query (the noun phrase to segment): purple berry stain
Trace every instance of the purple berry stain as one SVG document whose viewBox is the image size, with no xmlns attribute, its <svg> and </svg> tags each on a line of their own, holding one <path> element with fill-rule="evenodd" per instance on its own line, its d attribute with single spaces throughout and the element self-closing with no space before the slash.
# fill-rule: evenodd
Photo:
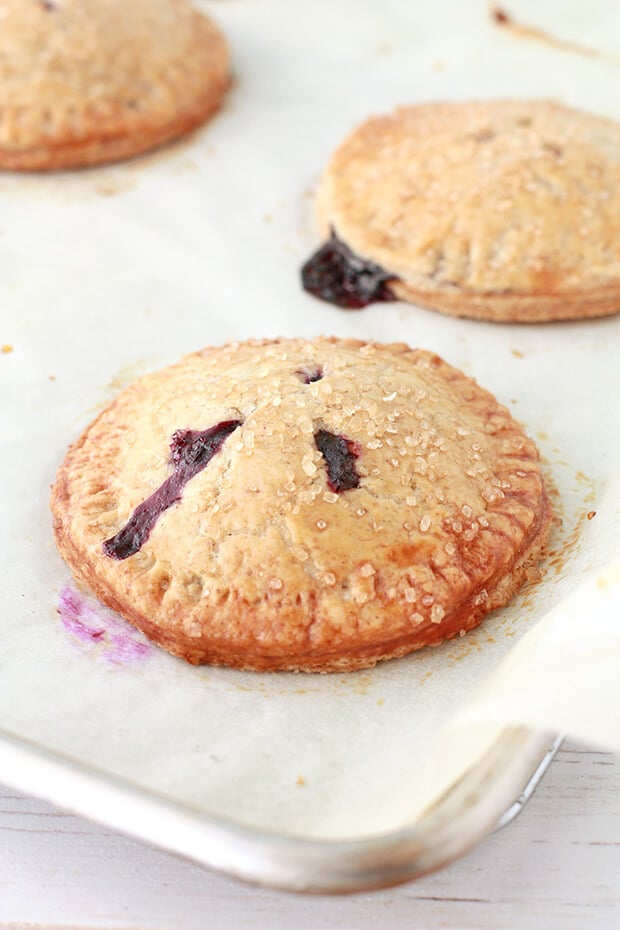
<svg viewBox="0 0 620 930">
<path fill-rule="evenodd" d="M 229 435 L 242 424 L 240 420 L 229 420 L 203 431 L 187 430 L 177 430 L 172 437 L 170 447 L 171 452 L 169 460 L 174 472 L 163 482 L 161 486 L 135 509 L 129 520 L 117 534 L 103 543 L 103 549 L 106 555 L 117 560 L 123 560 L 137 553 L 148 538 L 159 517 L 170 507 L 181 499 L 183 489 L 188 482 L 205 467 L 220 449 Z"/>
<path fill-rule="evenodd" d="M 332 232 L 331 238 L 302 266 L 301 275 L 303 288 L 315 297 L 344 308 L 359 309 L 375 302 L 387 302 L 398 300 L 389 287 L 389 282 L 396 279 L 378 265 L 360 258 Z"/>
<path fill-rule="evenodd" d="M 110 611 L 103 608 L 96 610 L 74 589 L 69 585 L 64 585 L 59 592 L 57 608 L 60 620 L 65 630 L 81 643 L 87 646 L 100 646 L 103 656 L 113 665 L 123 665 L 145 660 L 152 652 L 151 647 L 143 640 L 142 635 Z"/>
<path fill-rule="evenodd" d="M 356 471 L 355 462 L 361 453 L 361 446 L 357 443 L 342 436 L 334 434 L 321 428 L 314 435 L 316 446 L 323 456 L 326 465 L 328 486 L 334 492 L 339 493 L 359 487 L 360 477 Z"/>
</svg>

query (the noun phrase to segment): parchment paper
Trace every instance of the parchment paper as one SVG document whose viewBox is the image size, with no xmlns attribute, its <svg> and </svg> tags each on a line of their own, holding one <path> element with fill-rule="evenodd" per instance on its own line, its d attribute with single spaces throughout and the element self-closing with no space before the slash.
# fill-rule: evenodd
<svg viewBox="0 0 620 930">
<path fill-rule="evenodd" d="M 521 721 L 620 749 L 619 701 L 620 562 L 605 568 L 618 552 L 620 435 L 617 425 L 619 318 L 561 325 L 504 326 L 457 320 L 401 303 L 347 313 L 323 304 L 301 292 L 297 269 L 319 242 L 312 198 L 318 176 L 332 149 L 359 120 L 402 103 L 443 98 L 548 96 L 620 119 L 619 77 L 620 7 L 605 2 L 507 3 L 509 11 L 564 38 L 604 52 L 602 57 L 563 51 L 494 26 L 485 2 L 446 0 L 431 4 L 366 0 L 215 0 L 207 6 L 231 39 L 236 81 L 221 115 L 189 141 L 126 165 L 48 177 L 0 176 L 0 342 L 14 349 L 0 353 L 1 516 L 0 727 L 157 791 L 246 824 L 315 837 L 362 836 L 403 826 L 504 721 Z M 349 676 L 259 675 L 187 666 L 150 646 L 94 602 L 81 602 L 53 545 L 48 505 L 49 488 L 67 445 L 124 384 L 201 346 L 251 336 L 314 336 L 321 333 L 407 342 L 433 350 L 474 376 L 508 406 L 540 445 L 560 519 L 543 580 L 462 640 Z"/>
</svg>

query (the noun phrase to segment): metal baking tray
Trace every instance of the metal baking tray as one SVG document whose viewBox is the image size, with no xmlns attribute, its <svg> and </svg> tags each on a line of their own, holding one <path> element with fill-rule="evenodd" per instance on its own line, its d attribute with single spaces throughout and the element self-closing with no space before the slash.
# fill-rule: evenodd
<svg viewBox="0 0 620 930">
<path fill-rule="evenodd" d="M 223 873 L 262 886 L 307 893 L 348 893 L 388 887 L 407 882 L 440 868 L 467 852 L 495 828 L 506 826 L 522 811 L 561 745 L 562 737 L 551 739 L 549 735 L 520 728 L 507 728 L 489 752 L 416 822 L 396 832 L 366 839 L 321 841 L 290 837 L 243 827 L 225 819 L 210 816 L 53 753 L 7 733 L 0 732 L 0 770 L 3 782 L 88 818 Z"/>
</svg>

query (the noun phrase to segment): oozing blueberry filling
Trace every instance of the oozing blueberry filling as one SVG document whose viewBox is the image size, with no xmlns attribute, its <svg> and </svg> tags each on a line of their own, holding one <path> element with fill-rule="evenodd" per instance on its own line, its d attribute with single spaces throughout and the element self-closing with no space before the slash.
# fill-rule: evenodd
<svg viewBox="0 0 620 930">
<path fill-rule="evenodd" d="M 362 308 L 374 302 L 385 302 L 397 300 L 389 287 L 389 282 L 395 278 L 378 265 L 364 260 L 351 251 L 332 231 L 331 238 L 303 266 L 301 272 L 303 288 L 308 292 L 321 299 L 345 308 Z"/>
<path fill-rule="evenodd" d="M 173 466 L 173 472 L 162 484 L 159 488 L 136 508 L 126 525 L 114 536 L 103 543 L 103 549 L 106 555 L 119 560 L 123 560 L 138 552 L 147 539 L 161 514 L 171 506 L 180 500 L 184 486 L 205 467 L 222 446 L 228 436 L 242 423 L 238 420 L 228 420 L 204 431 L 186 430 L 177 430 L 172 437 L 170 447 L 170 462 Z"/>
<path fill-rule="evenodd" d="M 359 457 L 361 450 L 359 444 L 340 435 L 321 429 L 316 432 L 314 436 L 317 448 L 323 456 L 326 465 L 328 486 L 333 491 L 338 493 L 358 487 L 360 482 L 360 476 L 356 473 L 355 460 Z"/>
<path fill-rule="evenodd" d="M 316 382 L 323 378 L 323 369 L 319 366 L 311 366 L 298 370 L 296 373 L 297 375 L 303 383 L 308 384 Z"/>
</svg>

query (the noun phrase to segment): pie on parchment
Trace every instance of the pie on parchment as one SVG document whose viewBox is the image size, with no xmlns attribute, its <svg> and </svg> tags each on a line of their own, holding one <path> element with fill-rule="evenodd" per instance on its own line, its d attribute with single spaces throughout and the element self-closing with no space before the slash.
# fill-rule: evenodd
<svg viewBox="0 0 620 930">
<path fill-rule="evenodd" d="M 164 648 L 190 662 L 226 665 L 245 669 L 325 671 L 361 669 L 477 627 L 488 612 L 508 602 L 543 553 L 552 517 L 535 446 L 507 410 L 477 383 L 430 352 L 405 346 L 323 338 L 315 340 L 251 341 L 204 349 L 161 371 L 143 377 L 121 393 L 70 448 L 51 495 L 57 545 L 79 581 Z"/>
<path fill-rule="evenodd" d="M 128 158 L 152 149 L 182 135 L 204 122 L 219 106 L 229 83 L 229 57 L 226 43 L 219 29 L 187 0 L 2 0 L 0 36 L 0 86 L 3 102 L 0 111 L 0 169 L 40 171 L 81 167 Z"/>
<path fill-rule="evenodd" d="M 350 134 L 336 151 L 323 174 L 318 197 L 320 221 L 329 240 L 305 265 L 301 275 L 307 291 L 343 306 L 356 307 L 378 300 L 403 299 L 456 316 L 511 322 L 535 322 L 603 316 L 620 310 L 620 124 L 548 101 L 489 100 L 476 102 L 427 103 L 398 109 L 390 115 L 370 119 Z"/>
</svg>

